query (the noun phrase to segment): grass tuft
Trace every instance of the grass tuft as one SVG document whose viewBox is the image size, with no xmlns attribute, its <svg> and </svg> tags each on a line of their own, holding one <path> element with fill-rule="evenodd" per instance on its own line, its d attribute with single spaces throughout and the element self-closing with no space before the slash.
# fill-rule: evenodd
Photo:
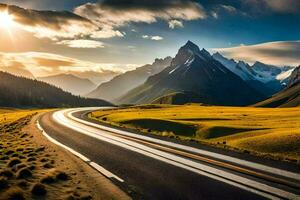
<svg viewBox="0 0 300 200">
<path fill-rule="evenodd" d="M 18 179 L 23 179 L 28 178 L 32 176 L 32 172 L 27 168 L 23 168 L 21 169 L 16 173 L 18 174 L 16 174 Z"/>
<path fill-rule="evenodd" d="M 12 159 L 10 162 L 9 160 L 8 167 L 14 167 L 16 165 L 21 163 L 21 160 L 17 158 Z"/>
<path fill-rule="evenodd" d="M 11 188 L 10 188 L 4 193 L 4 197 L 8 200 L 25 200 L 24 192 L 19 188 L 17 187 L 13 187 Z"/>
<path fill-rule="evenodd" d="M 0 176 L 3 176 L 8 178 L 12 178 L 14 176 L 14 172 L 13 174 L 12 170 L 8 169 L 3 169 L 5 170 L 0 171 Z"/>
<path fill-rule="evenodd" d="M 47 191 L 45 185 L 40 183 L 36 183 L 36 185 L 35 183 L 31 189 L 31 192 L 33 195 L 42 196 L 46 195 Z"/>
<path fill-rule="evenodd" d="M 3 177 L 0 177 L 0 190 L 2 190 L 8 188 L 9 184 L 7 178 Z"/>
</svg>

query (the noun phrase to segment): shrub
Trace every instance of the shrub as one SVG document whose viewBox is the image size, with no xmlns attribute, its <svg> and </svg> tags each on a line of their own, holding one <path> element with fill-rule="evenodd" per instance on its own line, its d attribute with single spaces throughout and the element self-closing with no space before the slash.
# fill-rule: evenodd
<svg viewBox="0 0 300 200">
<path fill-rule="evenodd" d="M 56 176 L 57 179 L 59 180 L 63 180 L 64 181 L 69 179 L 69 176 L 64 172 L 58 172 Z"/>
<path fill-rule="evenodd" d="M 21 163 L 20 159 L 16 158 L 14 160 L 13 158 L 10 162 L 9 160 L 8 166 L 11 167 L 15 166 L 16 165 Z"/>
<path fill-rule="evenodd" d="M 24 168 L 20 169 L 17 173 L 17 178 L 19 179 L 31 177 L 32 175 L 31 171 L 27 168 Z"/>
<path fill-rule="evenodd" d="M 25 200 L 24 194 L 22 190 L 21 189 L 17 187 L 12 187 L 14 188 L 10 188 L 5 192 L 4 197 L 8 200 Z"/>
<path fill-rule="evenodd" d="M 6 169 L 1 171 L 0 172 L 0 176 L 4 176 L 8 178 L 10 178 L 14 176 L 14 174 L 10 169 Z"/>
<path fill-rule="evenodd" d="M 33 195 L 42 196 L 46 195 L 47 191 L 45 185 L 44 185 L 40 183 L 35 183 L 37 184 L 34 184 L 31 190 L 31 192 Z"/>
<path fill-rule="evenodd" d="M 3 177 L 0 177 L 0 190 L 6 189 L 8 186 L 9 185 L 8 182 L 7 178 Z"/>
<path fill-rule="evenodd" d="M 40 180 L 41 183 L 50 184 L 55 182 L 55 178 L 51 175 L 48 175 L 44 177 Z"/>
</svg>

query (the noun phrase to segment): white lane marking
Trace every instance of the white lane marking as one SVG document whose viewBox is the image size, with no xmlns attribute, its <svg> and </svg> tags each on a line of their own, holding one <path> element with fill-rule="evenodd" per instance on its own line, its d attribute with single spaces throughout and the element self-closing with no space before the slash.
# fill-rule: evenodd
<svg viewBox="0 0 300 200">
<path fill-rule="evenodd" d="M 184 168 L 202 175 L 204 175 L 220 181 L 222 181 L 240 188 L 253 192 L 258 193 L 262 196 L 273 199 L 277 197 L 265 193 L 271 193 L 284 198 L 295 199 L 299 196 L 264 184 L 236 175 L 208 166 L 180 157 L 158 150 L 130 141 L 111 135 L 105 134 L 105 132 L 98 129 L 81 124 L 68 119 L 64 115 L 64 111 L 60 111 L 53 114 L 53 118 L 59 123 L 76 131 L 81 133 L 98 139 L 107 142 L 111 143 L 147 156 L 156 159 L 166 162 L 170 164 Z M 253 190 L 254 187 L 257 190 Z M 233 183 L 238 182 L 239 184 Z"/>
<path fill-rule="evenodd" d="M 74 111 L 70 110 L 68 111 L 72 111 L 67 114 L 71 119 L 81 123 L 108 131 L 140 139 L 147 141 L 153 142 L 171 147 L 173 147 L 184 150 L 194 153 L 196 153 L 208 156 L 222 160 L 227 161 L 238 164 L 255 169 L 256 169 L 281 176 L 289 178 L 296 180 L 300 180 L 300 174 L 268 166 L 236 158 L 229 156 L 224 155 L 203 150 L 178 144 L 153 138 L 141 135 L 139 135 L 125 131 L 112 128 L 89 122 L 79 119 L 71 115 L 79 110 L 72 110 Z M 104 109 L 102 108 L 81 108 L 79 111 Z"/>
<path fill-rule="evenodd" d="M 109 171 L 104 168 L 96 163 L 92 162 L 90 162 L 90 165 L 96 169 L 98 171 L 106 176 L 110 178 L 114 178 L 121 182 L 124 182 L 124 180 L 113 174 Z"/>
<path fill-rule="evenodd" d="M 38 128 L 47 139 L 51 142 L 59 146 L 60 146 L 73 154 L 81 159 L 99 172 L 108 178 L 114 178 L 119 181 L 122 182 L 124 182 L 124 180 L 117 176 L 112 173 L 96 163 L 91 161 L 91 160 L 73 149 L 59 142 L 48 135 L 41 126 L 38 120 L 36 124 Z"/>
</svg>

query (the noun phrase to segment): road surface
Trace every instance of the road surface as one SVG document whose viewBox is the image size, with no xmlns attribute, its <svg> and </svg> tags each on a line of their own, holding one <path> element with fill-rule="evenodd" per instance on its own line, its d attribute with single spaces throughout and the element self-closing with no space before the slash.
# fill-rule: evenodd
<svg viewBox="0 0 300 200">
<path fill-rule="evenodd" d="M 76 109 L 70 109 L 47 113 L 40 117 L 37 125 L 49 140 L 63 147 L 82 159 L 111 180 L 135 199 L 228 199 L 232 200 L 237 199 L 249 200 L 260 199 L 300 199 L 300 174 L 297 168 L 288 169 L 279 165 L 275 167 L 268 164 L 247 159 L 243 159 L 216 152 L 165 140 L 104 126 L 86 118 L 85 113 L 98 108 L 80 108 Z"/>
</svg>

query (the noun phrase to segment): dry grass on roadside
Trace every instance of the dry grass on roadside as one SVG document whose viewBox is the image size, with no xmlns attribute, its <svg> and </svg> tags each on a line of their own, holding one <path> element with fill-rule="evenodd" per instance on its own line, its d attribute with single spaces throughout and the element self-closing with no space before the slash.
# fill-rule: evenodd
<svg viewBox="0 0 300 200">
<path fill-rule="evenodd" d="M 46 147 L 39 145 L 32 141 L 32 135 L 23 132 L 22 128 L 29 123 L 33 115 L 40 111 L 0 109 L 0 200 L 13 199 L 64 199 L 91 199 L 91 196 L 84 190 L 75 186 L 72 180 L 72 174 L 59 168 L 57 164 L 60 160 L 56 156 L 55 152 L 49 152 Z"/>
</svg>

